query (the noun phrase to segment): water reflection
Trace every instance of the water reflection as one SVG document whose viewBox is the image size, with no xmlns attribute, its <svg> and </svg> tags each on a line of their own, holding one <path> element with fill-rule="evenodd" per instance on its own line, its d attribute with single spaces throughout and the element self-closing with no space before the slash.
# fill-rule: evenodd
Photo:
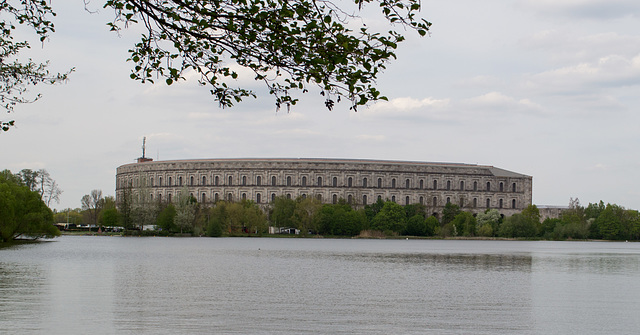
<svg viewBox="0 0 640 335">
<path fill-rule="evenodd" d="M 7 320 L 1 329 L 11 332 L 16 332 L 22 330 L 32 330 L 37 327 L 37 319 L 34 319 L 34 315 L 42 316 L 46 307 L 46 301 L 43 301 L 44 293 L 46 292 L 47 278 L 45 273 L 40 266 L 29 264 L 12 263 L 0 262 L 0 320 Z"/>
<path fill-rule="evenodd" d="M 338 258 L 343 258 L 359 262 L 371 262 L 394 263 L 406 266 L 448 268 L 462 270 L 468 269 L 472 270 L 493 271 L 522 271 L 527 272 L 531 271 L 532 259 L 531 255 L 524 254 L 520 255 L 498 254 L 452 254 L 410 253 L 376 254 L 362 253 L 364 254 L 341 255 L 337 255 Z"/>
<path fill-rule="evenodd" d="M 636 245 L 579 243 L 472 241 L 376 241 L 276 239 L 205 239 L 62 237 L 59 242 L 0 250 L 0 329 L 9 333 L 274 333 L 289 334 L 312 333 L 360 333 L 507 334 L 634 333 L 640 325 L 635 315 L 640 308 L 640 247 Z"/>
</svg>

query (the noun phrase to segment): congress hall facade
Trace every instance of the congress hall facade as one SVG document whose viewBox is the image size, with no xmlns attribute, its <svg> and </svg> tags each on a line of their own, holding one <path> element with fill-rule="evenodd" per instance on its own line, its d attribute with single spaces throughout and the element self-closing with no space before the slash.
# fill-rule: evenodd
<svg viewBox="0 0 640 335">
<path fill-rule="evenodd" d="M 173 202 L 183 191 L 189 194 L 204 204 L 212 204 L 221 200 L 229 201 L 250 200 L 266 208 L 278 195 L 291 198 L 304 197 L 313 197 L 325 203 L 337 203 L 341 198 L 357 207 L 373 203 L 379 199 L 393 201 L 401 205 L 418 203 L 423 204 L 434 214 L 439 214 L 447 203 L 451 202 L 470 212 L 479 213 L 489 208 L 496 209 L 505 216 L 518 213 L 532 203 L 532 177 L 492 166 L 468 164 L 348 159 L 264 159 L 209 159 L 156 161 L 142 157 L 135 163 L 123 165 L 117 168 L 116 183 L 116 199 L 119 204 L 127 190 L 135 201 L 156 202 L 160 201 Z"/>
</svg>

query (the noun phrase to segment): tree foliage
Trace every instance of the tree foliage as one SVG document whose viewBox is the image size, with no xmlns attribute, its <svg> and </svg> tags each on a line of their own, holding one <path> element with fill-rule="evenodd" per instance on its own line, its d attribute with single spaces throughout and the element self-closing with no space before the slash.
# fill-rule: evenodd
<svg viewBox="0 0 640 335">
<path fill-rule="evenodd" d="M 289 107 L 297 103 L 291 92 L 297 90 L 306 92 L 310 85 L 318 86 L 325 98 L 325 105 L 330 111 L 341 96 L 350 100 L 351 108 L 384 98 L 375 87 L 374 82 L 388 60 L 396 58 L 395 50 L 405 37 L 394 28 L 413 30 L 424 36 L 432 24 L 415 16 L 420 9 L 420 0 L 358 0 L 338 4 L 324 0 L 223 0 L 219 1 L 199 0 L 108 0 L 103 7 L 115 10 L 115 18 L 110 24 L 112 30 L 118 31 L 135 23 L 141 23 L 145 29 L 140 41 L 130 51 L 130 59 L 135 65 L 130 77 L 143 82 L 161 78 L 169 85 L 184 78 L 185 71 L 192 70 L 200 75 L 200 83 L 211 87 L 211 93 L 221 106 L 230 106 L 248 96 L 255 96 L 255 92 L 230 84 L 239 77 L 236 65 L 249 70 L 255 80 L 262 81 L 275 97 L 276 108 Z M 353 12 L 373 2 L 379 6 L 383 17 L 394 26 L 385 33 L 372 30 Z"/>
<path fill-rule="evenodd" d="M 406 214 L 403 207 L 396 203 L 391 201 L 387 201 L 382 208 L 374 218 L 371 223 L 371 228 L 376 230 L 385 231 L 389 231 L 397 233 L 403 233 L 406 227 Z"/>
<path fill-rule="evenodd" d="M 161 211 L 160 211 L 156 219 L 156 225 L 164 231 L 173 232 L 177 232 L 177 227 L 175 224 L 176 210 L 175 205 L 169 204 Z"/>
<path fill-rule="evenodd" d="M 40 198 L 40 195 L 21 182 L 19 178 L 15 176 L 8 170 L 4 170 L 0 174 L 0 241 L 5 242 L 10 241 L 20 236 L 35 238 L 45 237 L 49 238 L 59 236 L 60 232 L 53 224 L 53 213 Z"/>
<path fill-rule="evenodd" d="M 27 41 L 15 41 L 16 30 L 20 27 L 26 27 L 34 32 L 41 42 L 45 41 L 54 30 L 54 25 L 51 19 L 55 14 L 47 1 L 41 0 L 22 0 L 18 1 L 0 1 L 0 8 L 0 69 L 0 107 L 8 113 L 13 112 L 17 104 L 34 102 L 40 98 L 40 94 L 28 95 L 28 87 L 40 84 L 55 84 L 66 80 L 69 72 L 53 74 L 48 71 L 48 62 L 36 63 L 30 59 L 22 60 L 18 58 L 20 52 L 31 47 Z M 0 120 L 0 130 L 6 131 L 15 124 L 13 120 Z"/>
<path fill-rule="evenodd" d="M 267 221 L 264 212 L 252 201 L 244 200 L 240 202 L 229 202 L 221 201 L 208 211 L 208 221 L 206 227 L 206 232 L 207 236 L 214 237 L 222 236 L 223 230 L 233 235 L 240 234 L 256 234 L 261 235 L 267 231 Z"/>
</svg>

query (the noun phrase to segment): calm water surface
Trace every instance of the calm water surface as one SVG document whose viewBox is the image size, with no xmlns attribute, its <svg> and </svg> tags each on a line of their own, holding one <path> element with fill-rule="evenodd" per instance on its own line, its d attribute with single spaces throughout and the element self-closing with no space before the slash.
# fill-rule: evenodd
<svg viewBox="0 0 640 335">
<path fill-rule="evenodd" d="M 0 249 L 0 333 L 17 334 L 42 333 L 53 334 L 248 334 L 556 334 L 637 334 L 640 330 L 640 243 L 483 241 L 284 239 L 256 238 L 155 238 L 64 236 L 51 242 L 23 245 Z"/>
</svg>

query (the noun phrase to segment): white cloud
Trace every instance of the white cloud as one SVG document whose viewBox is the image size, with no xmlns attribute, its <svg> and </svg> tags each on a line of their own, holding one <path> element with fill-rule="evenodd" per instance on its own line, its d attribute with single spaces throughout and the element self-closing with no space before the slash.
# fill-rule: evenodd
<svg viewBox="0 0 640 335">
<path fill-rule="evenodd" d="M 640 84 L 640 58 L 637 56 L 632 58 L 616 55 L 609 55 L 592 62 L 587 62 L 546 71 L 534 75 L 530 77 L 530 84 L 537 89 L 559 93 L 584 92 L 585 90 L 592 91 L 593 89 L 628 86 L 635 86 Z"/>
<path fill-rule="evenodd" d="M 501 114 L 524 113 L 540 112 L 542 107 L 526 98 L 518 99 L 506 95 L 500 92 L 491 92 L 486 94 L 464 100 L 460 104 L 469 110 L 480 111 L 490 114 Z"/>
<path fill-rule="evenodd" d="M 560 1 L 554 0 L 528 0 L 521 3 L 520 5 L 526 8 L 531 9 L 546 17 L 551 16 L 557 16 L 575 18 L 582 18 L 602 20 L 603 19 L 611 19 L 634 16 L 640 15 L 640 3 L 633 0 L 564 0 Z"/>
</svg>

